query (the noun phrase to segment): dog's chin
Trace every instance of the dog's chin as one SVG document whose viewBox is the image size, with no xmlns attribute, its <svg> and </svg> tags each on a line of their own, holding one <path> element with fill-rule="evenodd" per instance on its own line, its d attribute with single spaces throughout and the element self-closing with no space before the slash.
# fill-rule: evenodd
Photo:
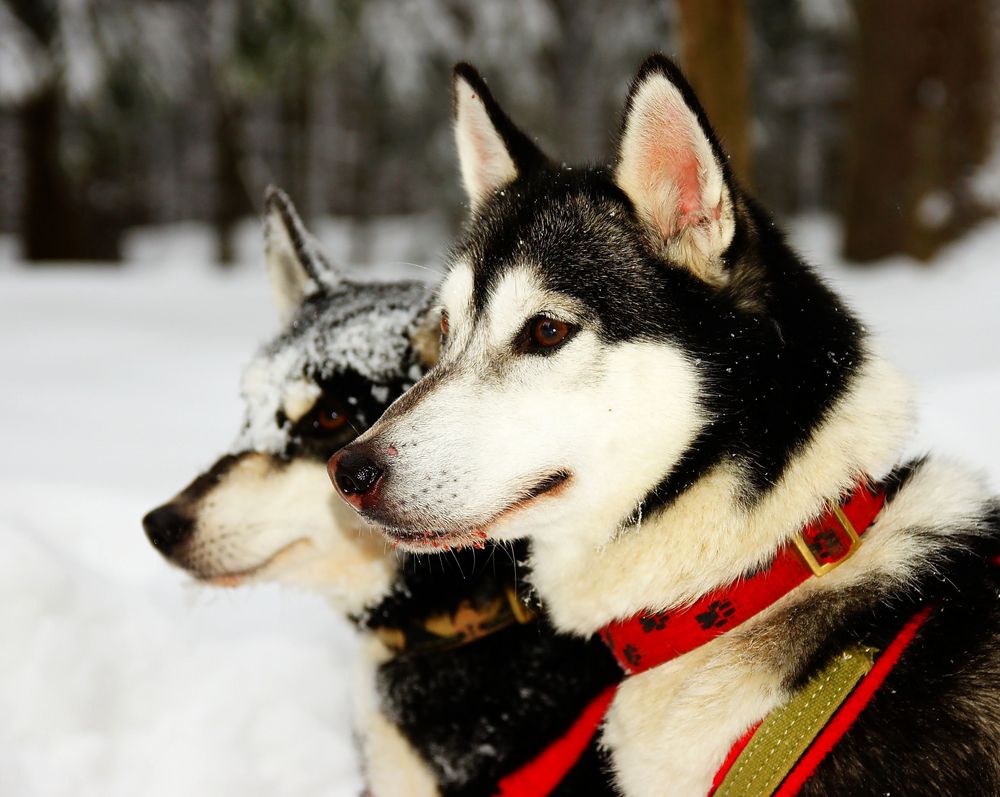
<svg viewBox="0 0 1000 797">
<path fill-rule="evenodd" d="M 554 496 L 562 491 L 572 478 L 568 470 L 558 470 L 547 474 L 521 493 L 518 498 L 487 517 L 486 521 L 470 522 L 453 521 L 442 525 L 440 521 L 430 526 L 419 519 L 412 519 L 389 513 L 366 513 L 367 518 L 381 527 L 381 531 L 394 548 L 419 553 L 466 548 L 482 548 L 490 538 L 499 539 L 498 527 L 507 525 L 507 521 L 542 498 Z"/>
<path fill-rule="evenodd" d="M 280 571 L 291 564 L 300 554 L 313 547 L 312 541 L 305 536 L 289 542 L 256 564 L 249 566 L 230 569 L 214 569 L 203 571 L 191 571 L 193 576 L 202 582 L 216 587 L 233 588 L 253 582 L 276 580 Z"/>
<path fill-rule="evenodd" d="M 396 526 L 383 526 L 381 530 L 384 537 L 389 541 L 393 548 L 415 553 L 425 553 L 468 548 L 483 548 L 490 535 L 485 530 L 475 529 L 456 531 L 420 530 Z"/>
</svg>

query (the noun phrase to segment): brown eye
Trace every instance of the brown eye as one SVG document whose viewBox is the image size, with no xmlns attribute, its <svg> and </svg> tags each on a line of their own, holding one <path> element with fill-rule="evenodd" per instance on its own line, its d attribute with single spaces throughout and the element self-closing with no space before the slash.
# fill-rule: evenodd
<svg viewBox="0 0 1000 797">
<path fill-rule="evenodd" d="M 539 317 L 530 322 L 530 333 L 531 341 L 537 348 L 550 349 L 562 343 L 569 335 L 571 331 L 570 325 L 558 320 L 546 317 Z"/>
<path fill-rule="evenodd" d="M 331 431 L 336 430 L 344 426 L 348 420 L 347 415 L 341 413 L 330 407 L 320 407 L 316 414 L 315 422 L 317 426 L 327 431 Z"/>
<path fill-rule="evenodd" d="M 442 311 L 440 318 L 440 328 L 441 338 L 442 342 L 447 338 L 449 330 L 449 324 L 448 315 L 446 311 Z"/>
</svg>

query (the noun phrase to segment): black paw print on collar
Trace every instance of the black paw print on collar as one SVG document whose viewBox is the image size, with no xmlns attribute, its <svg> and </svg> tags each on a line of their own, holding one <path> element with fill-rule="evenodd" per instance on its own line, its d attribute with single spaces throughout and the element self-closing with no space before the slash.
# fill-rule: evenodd
<svg viewBox="0 0 1000 797">
<path fill-rule="evenodd" d="M 727 600 L 713 601 L 708 607 L 705 612 L 698 614 L 695 618 L 703 630 L 708 630 L 712 628 L 720 628 L 728 624 L 729 620 L 735 613 L 735 608 L 731 602 Z"/>
</svg>

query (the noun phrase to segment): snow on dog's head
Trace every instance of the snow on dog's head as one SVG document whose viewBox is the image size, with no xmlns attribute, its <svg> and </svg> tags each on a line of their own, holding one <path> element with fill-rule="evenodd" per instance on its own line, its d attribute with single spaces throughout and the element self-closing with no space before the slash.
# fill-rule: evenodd
<svg viewBox="0 0 1000 797">
<path fill-rule="evenodd" d="M 345 279 L 320 252 L 282 191 L 269 189 L 265 222 L 268 272 L 284 327 L 260 349 L 244 371 L 242 385 L 246 419 L 231 451 L 164 506 L 148 514 L 143 522 L 152 543 L 171 561 L 211 584 L 232 585 L 259 578 L 274 578 L 319 589 L 344 604 L 346 610 L 357 610 L 387 587 L 390 570 L 381 540 L 358 536 L 359 520 L 331 496 L 323 465 L 330 455 L 368 427 L 392 400 L 417 380 L 436 353 L 436 345 L 428 347 L 425 327 L 427 292 L 421 283 L 358 283 Z"/>
</svg>

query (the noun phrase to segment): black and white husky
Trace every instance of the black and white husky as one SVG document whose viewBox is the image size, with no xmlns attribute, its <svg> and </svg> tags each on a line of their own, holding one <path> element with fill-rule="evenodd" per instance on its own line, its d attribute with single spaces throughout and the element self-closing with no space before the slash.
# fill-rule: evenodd
<svg viewBox="0 0 1000 797">
<path fill-rule="evenodd" d="M 934 459 L 899 463 L 910 426 L 909 390 L 897 372 L 875 353 L 857 319 L 787 245 L 769 215 L 733 181 L 725 155 L 690 87 L 668 59 L 654 55 L 641 67 L 630 88 L 614 165 L 573 169 L 556 166 L 509 120 L 472 67 L 458 66 L 454 78 L 455 131 L 462 175 L 473 212 L 439 293 L 443 346 L 438 365 L 329 465 L 342 497 L 406 550 L 464 546 L 481 538 L 531 541 L 530 578 L 557 629 L 584 637 L 638 617 L 646 630 L 716 590 L 739 589 L 786 556 L 794 537 L 862 485 L 875 485 L 886 502 L 853 554 L 825 575 L 809 577 L 766 608 L 721 634 L 731 611 L 721 604 L 697 619 L 715 635 L 690 651 L 622 681 L 601 731 L 619 790 L 626 795 L 705 795 L 728 752 L 744 733 L 781 706 L 847 643 L 884 644 L 921 608 L 933 607 L 882 686 L 801 788 L 804 795 L 1000 795 L 1000 582 L 991 563 L 1000 547 L 997 505 L 979 480 L 960 468 Z"/>
<path fill-rule="evenodd" d="M 514 772 L 564 732 L 590 700 L 615 679 L 615 662 L 600 645 L 556 634 L 542 621 L 531 621 L 515 591 L 521 583 L 517 547 L 467 551 L 445 558 L 395 553 L 331 493 L 324 466 L 329 457 L 372 423 L 436 359 L 439 340 L 436 315 L 427 328 L 429 290 L 422 282 L 357 282 L 347 279 L 321 254 L 284 193 L 272 188 L 266 196 L 266 261 L 283 326 L 244 369 L 242 389 L 247 415 L 233 449 L 168 503 L 152 511 L 142 520 L 151 543 L 170 561 L 202 581 L 225 587 L 272 579 L 321 593 L 357 624 L 365 640 L 366 664 L 359 687 L 356 723 L 368 788 L 374 796 L 494 794 L 499 779 Z M 565 788 L 578 781 L 604 782 L 594 744 L 565 778 Z"/>
</svg>

